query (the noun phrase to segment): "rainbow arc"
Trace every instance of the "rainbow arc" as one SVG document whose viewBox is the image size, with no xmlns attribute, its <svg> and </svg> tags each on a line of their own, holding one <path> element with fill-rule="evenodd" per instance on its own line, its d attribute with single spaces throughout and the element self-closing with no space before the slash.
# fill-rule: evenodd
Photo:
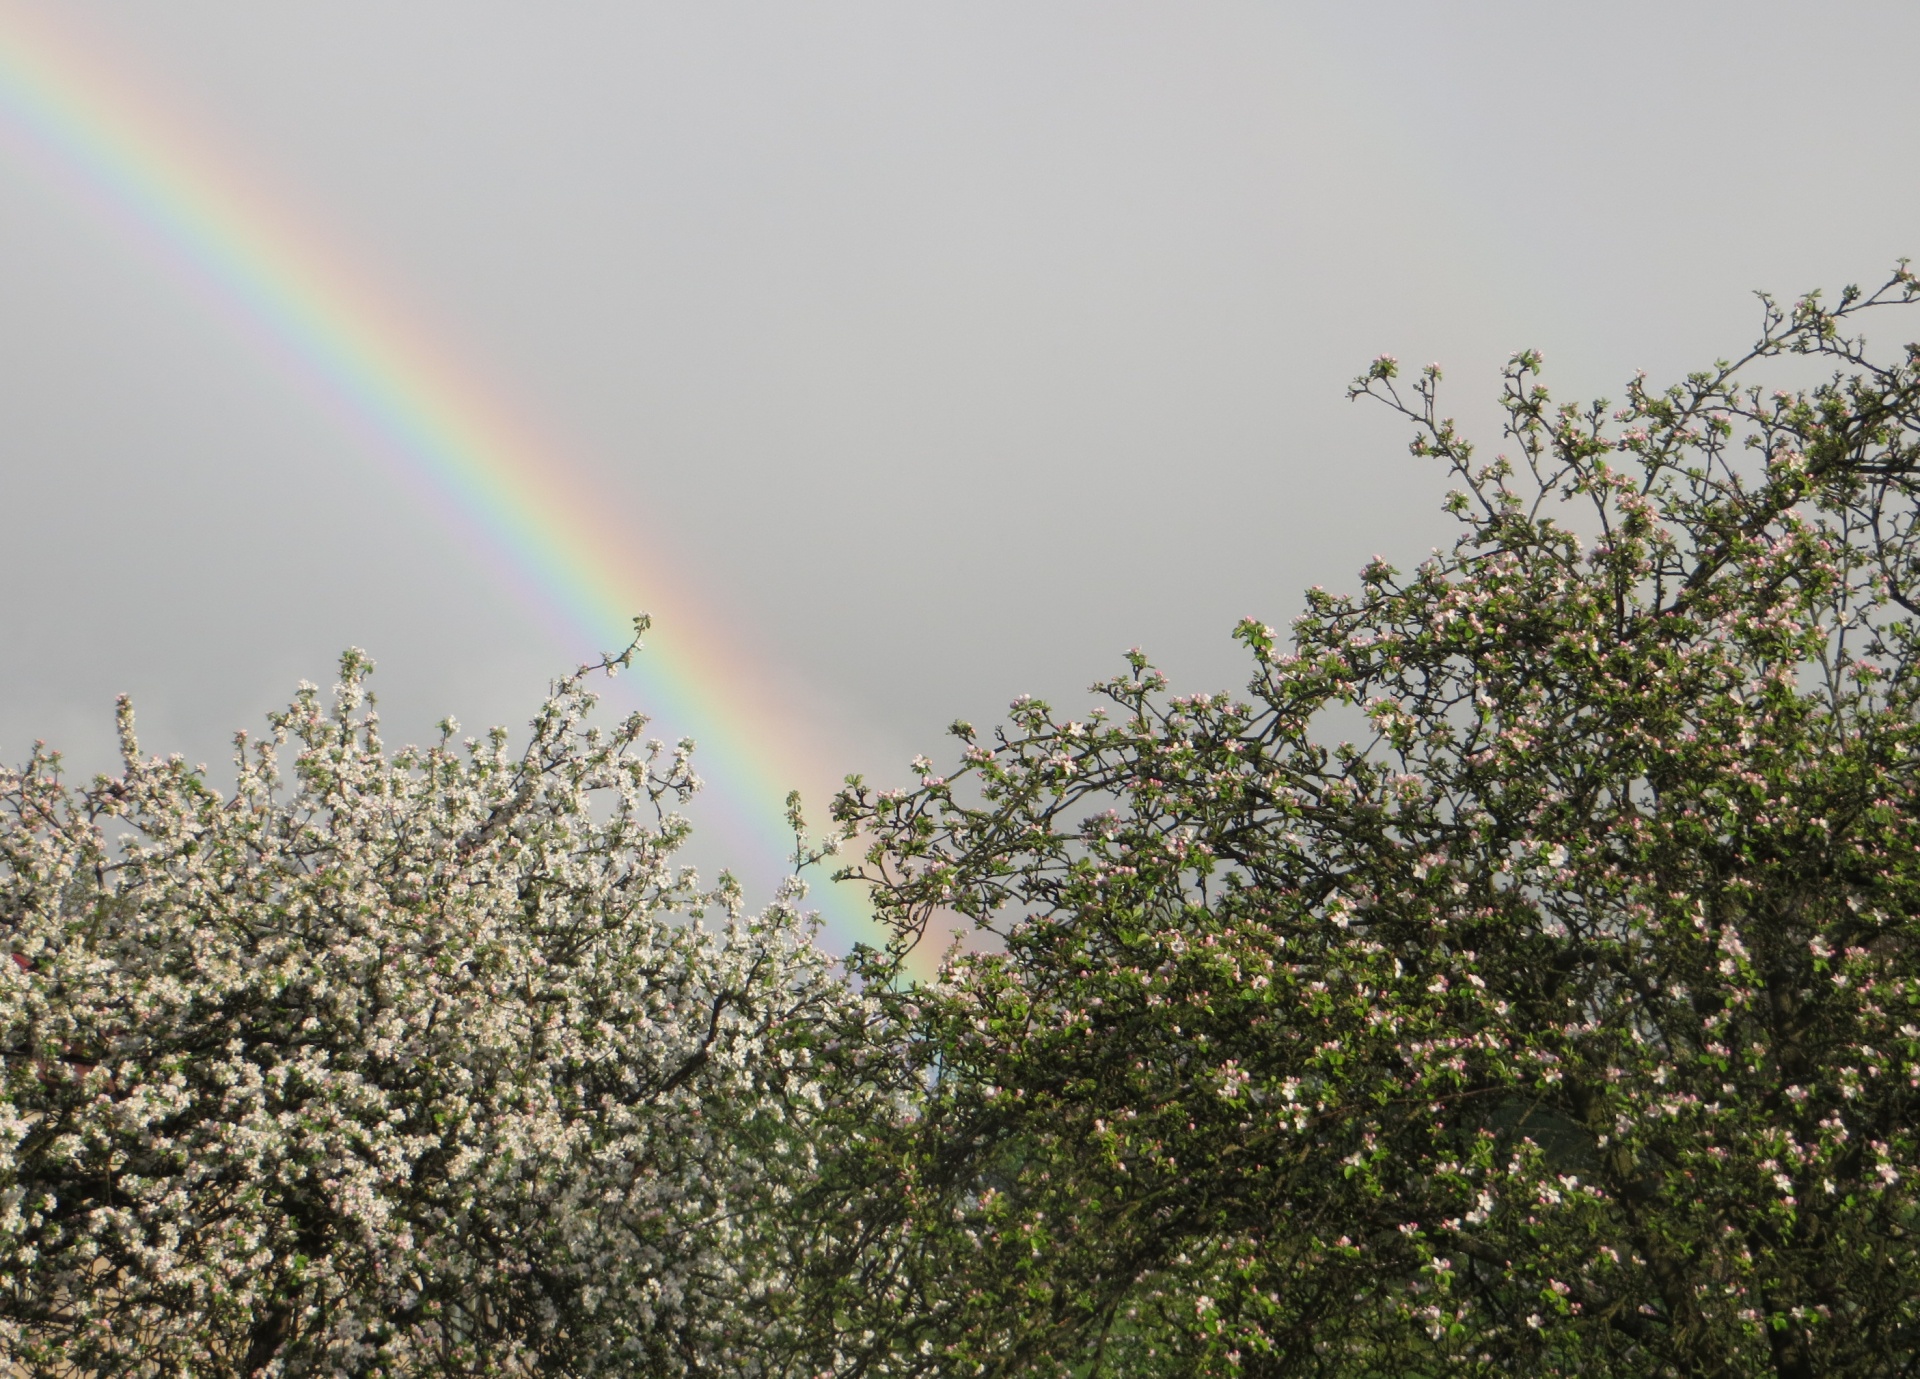
<svg viewBox="0 0 1920 1379">
<path fill-rule="evenodd" d="M 68 36 L 0 8 L 0 151 L 28 163 L 96 214 L 111 216 L 170 267 L 186 273 L 212 310 L 272 348 L 339 414 L 345 432 L 372 441 L 405 478 L 444 504 L 474 542 L 586 650 L 624 646 L 636 611 L 647 609 L 664 631 L 635 662 L 636 702 L 700 743 L 696 763 L 730 836 L 773 860 L 791 851 L 783 804 L 791 784 L 834 780 L 823 762 L 808 757 L 807 727 L 749 688 L 779 683 L 693 595 L 656 565 L 635 535 L 606 521 L 587 475 L 460 372 L 454 354 L 319 241 L 253 190 L 182 120 L 138 97 L 127 82 Z M 877 941 L 880 933 L 855 897 L 815 887 L 832 946 Z M 926 944 L 914 962 L 924 974 L 938 957 Z"/>
</svg>

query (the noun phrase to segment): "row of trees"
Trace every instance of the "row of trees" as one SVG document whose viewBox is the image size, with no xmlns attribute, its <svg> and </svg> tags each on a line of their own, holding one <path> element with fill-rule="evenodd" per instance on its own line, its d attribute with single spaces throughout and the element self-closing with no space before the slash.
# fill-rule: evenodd
<svg viewBox="0 0 1920 1379">
<path fill-rule="evenodd" d="M 815 949 L 797 885 L 761 915 L 672 865 L 693 780 L 687 751 L 646 741 L 644 720 L 593 728 L 588 670 L 560 684 L 519 751 L 503 735 L 388 753 L 351 654 L 329 707 L 309 688 L 239 755 L 238 787 L 222 797 L 180 762 L 143 759 L 123 708 L 123 772 L 75 788 L 44 753 L 0 781 L 0 1351 L 34 1374 L 651 1374 L 1899 1376 L 1920 1370 L 1920 529 L 1920 346 L 1878 357 L 1857 332 L 1863 315 L 1920 298 L 1904 264 L 1879 290 L 1765 306 L 1758 344 L 1663 391 L 1635 379 L 1620 407 L 1556 405 L 1526 353 L 1505 374 L 1508 453 L 1484 462 L 1437 408 L 1438 369 L 1408 380 L 1384 357 L 1353 385 L 1412 424 L 1414 453 L 1452 470 L 1458 541 L 1406 574 L 1375 562 L 1352 597 L 1314 592 L 1288 638 L 1246 621 L 1247 694 L 1175 696 L 1139 655 L 1075 718 L 1028 699 L 989 734 L 957 723 L 958 760 L 894 791 L 848 781 L 834 823 L 894 940 L 836 967 Z M 935 920 L 958 915 L 990 936 L 914 983 L 900 960 Z M 1770 390 L 1755 375 L 1812 362 L 1812 382 Z"/>
</svg>

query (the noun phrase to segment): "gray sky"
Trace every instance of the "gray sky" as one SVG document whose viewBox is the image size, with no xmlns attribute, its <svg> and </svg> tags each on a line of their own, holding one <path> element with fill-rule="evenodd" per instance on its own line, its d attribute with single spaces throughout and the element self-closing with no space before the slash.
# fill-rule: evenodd
<svg viewBox="0 0 1920 1379">
<path fill-rule="evenodd" d="M 1502 358 L 1538 345 L 1561 392 L 1611 394 L 1635 367 L 1670 376 L 1741 346 L 1757 320 L 1750 294 L 1873 279 L 1920 246 L 1920 9 L 1910 4 L 812 4 L 210 3 L 68 3 L 0 6 L 0 19 L 40 14 L 193 126 L 245 184 L 389 290 L 391 300 L 570 453 L 598 508 L 668 554 L 840 768 L 896 780 L 955 714 L 986 722 L 1017 692 L 1070 700 L 1139 643 L 1186 688 L 1236 688 L 1246 676 L 1227 633 L 1242 613 L 1286 621 L 1309 583 L 1343 587 L 1375 551 L 1408 565 L 1445 537 L 1440 477 L 1409 458 L 1392 419 L 1343 402 L 1343 384 L 1377 352 L 1446 363 L 1455 411 L 1481 421 Z M 498 558 L 405 485 L 83 189 L 23 157 L 0 143 L 0 496 L 7 538 L 0 636 L 0 756 L 47 737 L 88 770 L 105 763 L 112 695 L 135 694 L 147 746 L 218 762 L 227 740 L 353 642 L 373 650 L 394 737 L 418 737 L 448 711 L 470 725 L 524 722 L 547 679 L 590 649 L 498 577 Z"/>
</svg>

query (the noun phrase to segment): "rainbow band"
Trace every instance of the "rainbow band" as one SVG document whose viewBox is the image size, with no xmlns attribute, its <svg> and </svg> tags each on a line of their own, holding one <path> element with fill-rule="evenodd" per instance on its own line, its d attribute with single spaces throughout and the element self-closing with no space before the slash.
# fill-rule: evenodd
<svg viewBox="0 0 1920 1379">
<path fill-rule="evenodd" d="M 186 131 L 142 104 L 73 45 L 12 13 L 0 13 L 0 147 L 43 171 L 96 212 L 118 221 L 170 268 L 185 272 L 212 309 L 274 351 L 352 427 L 446 507 L 521 589 L 592 649 L 624 646 L 637 610 L 658 614 L 664 633 L 632 668 L 648 710 L 702 741 L 696 766 L 722 804 L 727 833 L 773 860 L 792 851 L 783 804 L 790 782 L 834 779 L 790 744 L 806 741 L 805 729 L 737 688 L 769 680 L 685 593 L 646 564 L 632 537 L 597 518 L 584 478 L 451 368 L 448 354 L 206 154 Z M 854 897 L 836 888 L 816 887 L 831 946 L 879 941 L 879 930 Z M 917 972 L 928 975 L 938 955 L 929 944 L 913 957 Z"/>
</svg>

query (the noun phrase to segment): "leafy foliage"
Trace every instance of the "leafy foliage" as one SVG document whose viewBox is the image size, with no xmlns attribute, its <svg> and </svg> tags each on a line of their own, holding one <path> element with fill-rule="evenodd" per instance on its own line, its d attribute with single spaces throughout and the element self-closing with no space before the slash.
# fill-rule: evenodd
<svg viewBox="0 0 1920 1379">
<path fill-rule="evenodd" d="M 582 672 L 559 685 L 518 754 L 501 733 L 387 755 L 363 684 L 371 663 L 349 653 L 329 711 L 307 685 L 260 744 L 239 739 L 237 789 L 223 798 L 179 760 L 143 760 L 122 702 L 123 772 L 75 790 L 47 752 L 0 778 L 0 1096 L 0 1352 L 39 1374 L 648 1374 L 760 1372 L 770 1344 L 753 1302 L 786 1277 L 774 1210 L 808 1174 L 820 1098 L 810 1039 L 823 1020 L 856 1001 L 813 944 L 789 894 L 763 915 L 744 917 L 731 882 L 707 893 L 671 860 L 688 827 L 675 808 L 696 786 L 687 751 L 645 741 L 638 715 L 607 733 L 584 723 L 593 702 Z"/>
<path fill-rule="evenodd" d="M 851 981 L 813 946 L 797 883 L 759 916 L 677 867 L 692 750 L 644 740 L 645 720 L 593 728 L 586 669 L 557 686 L 521 752 L 503 734 L 388 753 L 366 692 L 367 659 L 349 652 L 329 708 L 310 685 L 238 754 L 228 797 L 179 760 L 143 759 L 123 704 L 121 772 L 75 788 L 44 749 L 0 784 L 0 1361 L 46 1375 L 864 1374 L 1265 1375 L 1898 1376 L 1920 1371 L 1920 493 L 1920 345 L 1882 361 L 1854 333 L 1862 316 L 1920 298 L 1904 264 L 1878 291 L 1765 306 L 1756 347 L 1663 391 L 1634 379 L 1622 407 L 1556 405 L 1530 352 L 1505 373 L 1508 455 L 1484 463 L 1438 408 L 1439 375 L 1379 359 L 1353 386 L 1414 426 L 1413 453 L 1454 473 L 1458 541 L 1408 574 L 1374 561 L 1353 597 L 1314 591 L 1289 640 L 1247 619 L 1248 694 L 1177 696 L 1137 652 L 1080 720 L 1025 699 L 991 735 L 960 722 L 961 761 L 903 791 L 850 782 L 834 812 L 894 941 L 853 956 Z M 960 916 L 993 938 L 917 984 L 900 965 L 937 916 Z M 1752 377 L 1812 365 L 1821 382 L 1772 392 Z"/>
<path fill-rule="evenodd" d="M 1027 699 L 991 737 L 956 723 L 963 760 L 905 792 L 849 783 L 837 817 L 874 840 L 859 867 L 898 942 L 863 959 L 876 978 L 943 911 L 993 931 L 999 950 L 951 955 L 938 983 L 875 988 L 912 1046 L 928 1090 L 914 1115 L 875 1125 L 841 1167 L 847 1225 L 821 1271 L 821 1314 L 868 1337 L 867 1361 L 898 1373 L 1227 1374 L 1897 1375 L 1920 1369 L 1920 731 L 1914 615 L 1920 608 L 1920 346 L 1880 362 L 1850 330 L 1863 314 L 1920 297 L 1905 265 L 1879 291 L 1765 306 L 1757 346 L 1662 392 L 1636 378 L 1622 407 L 1555 405 L 1531 353 L 1514 357 L 1503 384 L 1510 454 L 1486 464 L 1436 407 L 1437 368 L 1405 386 L 1385 357 L 1353 385 L 1415 426 L 1414 454 L 1450 467 L 1459 540 L 1407 575 L 1376 561 L 1351 598 L 1315 591 L 1288 644 L 1252 619 L 1237 630 L 1256 663 L 1247 697 L 1175 696 L 1139 654 L 1079 722 Z M 1814 387 L 1767 391 L 1753 374 L 1799 358 L 1833 371 Z"/>
</svg>

